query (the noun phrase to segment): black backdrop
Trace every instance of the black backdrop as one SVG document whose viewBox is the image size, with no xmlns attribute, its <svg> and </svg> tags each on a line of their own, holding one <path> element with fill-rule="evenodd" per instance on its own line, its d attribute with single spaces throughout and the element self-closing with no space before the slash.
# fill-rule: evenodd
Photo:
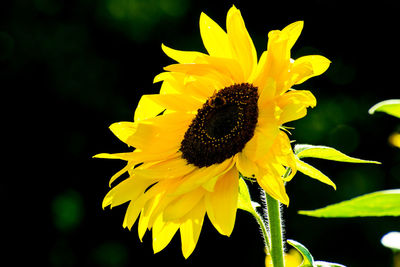
<svg viewBox="0 0 400 267">
<path fill-rule="evenodd" d="M 399 97 L 397 57 L 398 18 L 394 3 L 387 1 L 362 1 L 354 3 L 349 1 L 267 1 L 111 0 L 83 1 L 39 0 L 28 1 L 16 0 L 0 4 L 0 78 L 2 93 L 3 142 L 6 154 L 0 191 L 3 208 L 2 221 L 6 247 L 2 261 L 10 261 L 12 266 L 18 266 L 23 262 L 48 266 L 155 266 L 161 264 L 180 266 L 217 266 L 224 265 L 263 266 L 264 257 L 263 246 L 257 225 L 250 215 L 239 210 L 234 231 L 230 238 L 219 235 L 206 219 L 196 250 L 187 261 L 181 256 L 179 235 L 161 252 L 153 256 L 151 245 L 151 234 L 147 233 L 142 244 L 138 239 L 135 225 L 131 232 L 122 228 L 125 206 L 103 211 L 100 204 L 108 189 L 108 178 L 123 166 L 123 162 L 91 159 L 93 155 L 102 152 L 120 152 L 129 150 L 107 129 L 110 124 L 117 121 L 132 120 L 135 107 L 141 95 L 158 92 L 159 84 L 152 85 L 152 78 L 172 61 L 162 54 L 160 43 L 164 43 L 176 49 L 203 51 L 198 25 L 199 14 L 203 11 L 225 28 L 225 15 L 233 3 L 240 9 L 259 53 L 265 49 L 268 31 L 281 28 L 294 21 L 305 20 L 305 28 L 293 51 L 292 57 L 310 54 L 322 54 L 333 62 L 327 73 L 295 88 L 309 89 L 317 96 L 318 104 L 307 117 L 289 126 L 295 127 L 291 138 L 297 142 L 330 145 L 354 156 L 382 161 L 382 166 L 355 165 L 317 161 L 311 161 L 336 182 L 337 191 L 299 174 L 286 186 L 292 203 L 284 212 L 286 237 L 297 240 L 307 246 L 316 258 L 340 263 L 350 266 L 389 266 L 391 253 L 378 242 L 387 231 L 399 230 L 399 220 L 395 218 L 318 219 L 297 215 L 299 209 L 312 209 L 372 191 L 400 187 L 400 151 L 388 144 L 387 137 L 399 127 L 399 121 L 385 114 L 367 115 L 368 108 L 382 100 Z"/>
</svg>

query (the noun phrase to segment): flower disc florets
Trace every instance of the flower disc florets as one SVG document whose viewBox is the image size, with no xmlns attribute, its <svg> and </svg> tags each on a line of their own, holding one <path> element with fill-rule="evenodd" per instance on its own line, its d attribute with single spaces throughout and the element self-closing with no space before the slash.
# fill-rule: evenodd
<svg viewBox="0 0 400 267">
<path fill-rule="evenodd" d="M 199 167 L 207 167 L 217 163 L 221 163 L 242 150 L 247 142 L 253 137 L 258 118 L 258 108 L 257 104 L 258 98 L 258 89 L 252 85 L 247 83 L 243 83 L 226 87 L 221 90 L 208 99 L 204 105 L 198 111 L 197 115 L 193 120 L 185 134 L 180 149 L 182 153 L 182 157 L 189 163 Z"/>
</svg>

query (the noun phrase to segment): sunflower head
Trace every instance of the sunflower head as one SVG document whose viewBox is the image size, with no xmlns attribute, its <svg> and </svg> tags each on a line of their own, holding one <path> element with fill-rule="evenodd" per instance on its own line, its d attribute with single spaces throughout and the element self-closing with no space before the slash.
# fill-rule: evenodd
<svg viewBox="0 0 400 267">
<path fill-rule="evenodd" d="M 123 225 L 130 229 L 138 218 L 138 230 L 140 240 L 147 230 L 152 230 L 154 252 L 160 251 L 167 245 L 178 230 L 181 236 L 183 256 L 188 257 L 196 246 L 206 213 L 214 227 L 222 234 L 229 236 L 234 228 L 238 198 L 238 176 L 252 177 L 271 196 L 287 205 L 289 201 L 282 176 L 291 168 L 289 179 L 296 173 L 296 158 L 292 150 L 289 138 L 282 128 L 285 123 L 305 117 L 308 107 L 316 106 L 316 100 L 310 91 L 296 90 L 291 87 L 324 72 L 331 63 L 324 57 L 315 55 L 302 57 L 295 60 L 291 59 L 290 52 L 303 27 L 303 22 L 296 22 L 282 29 L 269 32 L 267 49 L 258 60 L 254 45 L 248 33 L 239 10 L 233 6 L 228 12 L 225 31 L 203 12 L 200 17 L 200 33 L 207 53 L 180 51 L 162 45 L 163 51 L 177 63 L 164 67 L 165 71 L 155 77 L 154 82 L 162 82 L 159 94 L 144 95 L 140 100 L 134 116 L 134 122 L 121 122 L 111 125 L 111 130 L 122 141 L 135 149 L 131 152 L 112 154 L 100 154 L 96 157 L 126 160 L 127 165 L 110 179 L 110 184 L 126 171 L 130 176 L 110 190 L 103 202 L 103 206 L 115 206 L 129 202 Z"/>
</svg>

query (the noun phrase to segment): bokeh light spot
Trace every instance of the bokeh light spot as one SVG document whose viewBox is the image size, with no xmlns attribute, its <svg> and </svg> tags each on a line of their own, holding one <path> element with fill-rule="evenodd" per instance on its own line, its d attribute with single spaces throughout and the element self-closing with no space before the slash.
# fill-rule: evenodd
<svg viewBox="0 0 400 267">
<path fill-rule="evenodd" d="M 66 231 L 74 229 L 81 223 L 83 216 L 83 202 L 80 194 L 75 191 L 68 191 L 59 195 L 53 200 L 52 204 L 53 220 L 54 226 L 58 229 L 62 231 Z"/>
<path fill-rule="evenodd" d="M 96 248 L 93 255 L 94 256 L 94 260 L 97 264 L 99 266 L 109 267 L 118 266 L 125 266 L 128 260 L 128 252 L 126 248 L 126 247 L 119 243 L 115 242 L 108 242 L 103 244 Z"/>
<path fill-rule="evenodd" d="M 175 17 L 179 17 L 183 15 L 187 12 L 189 1 L 190 0 L 178 0 L 174 1 L 166 0 L 159 0 L 160 7 L 163 12 L 170 16 Z"/>
<path fill-rule="evenodd" d="M 114 27 L 123 32 L 137 42 L 143 42 L 151 38 L 151 34 L 153 33 L 153 29 L 160 25 L 162 22 L 167 23 L 172 19 L 178 18 L 184 15 L 187 11 L 189 7 L 190 1 L 186 0 L 177 0 L 173 1 L 165 0 L 102 0 L 103 4 L 102 10 L 99 15 L 112 23 L 110 23 Z"/>
</svg>

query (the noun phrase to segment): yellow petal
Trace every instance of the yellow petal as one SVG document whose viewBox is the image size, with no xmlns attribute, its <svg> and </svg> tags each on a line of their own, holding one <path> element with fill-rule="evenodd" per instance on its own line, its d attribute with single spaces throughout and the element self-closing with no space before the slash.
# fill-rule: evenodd
<svg viewBox="0 0 400 267">
<path fill-rule="evenodd" d="M 131 229 L 133 225 L 136 221 L 143 207 L 148 199 L 148 197 L 147 195 L 143 195 L 135 202 L 133 202 L 131 201 L 128 206 L 123 222 L 123 227 L 126 228 Z"/>
<path fill-rule="evenodd" d="M 294 83 L 299 84 L 303 82 L 312 77 L 320 75 L 325 72 L 328 68 L 331 62 L 326 58 L 322 56 L 318 55 L 311 55 L 307 56 L 304 56 L 297 59 L 294 61 L 291 71 L 292 75 L 294 75 Z"/>
<path fill-rule="evenodd" d="M 163 189 L 163 184 L 161 183 L 157 183 L 149 189 L 143 194 L 138 197 L 135 201 L 130 201 L 129 205 L 126 212 L 123 223 L 123 227 L 126 228 L 131 229 L 137 218 L 148 200 L 160 193 Z"/>
<path fill-rule="evenodd" d="M 277 100 L 278 106 L 281 108 L 282 112 L 280 115 L 280 123 L 283 124 L 287 122 L 292 121 L 299 119 L 303 117 L 307 114 L 307 107 L 315 107 L 316 103 L 316 100 L 314 96 L 310 91 L 304 90 L 294 90 L 281 95 Z"/>
<path fill-rule="evenodd" d="M 200 186 L 204 189 L 210 192 L 213 192 L 217 181 L 218 181 L 219 177 L 220 176 L 216 176 L 212 178 Z"/>
<path fill-rule="evenodd" d="M 268 72 L 265 70 L 268 66 L 266 64 L 268 51 L 264 51 L 262 54 L 256 67 L 256 69 L 251 77 L 249 77 L 249 82 L 256 86 L 258 88 L 259 94 L 263 91 L 263 89 L 266 84 L 267 79 L 268 79 L 272 78 L 264 74 Z"/>
<path fill-rule="evenodd" d="M 191 51 L 182 51 L 173 49 L 168 47 L 163 44 L 162 45 L 162 49 L 166 55 L 178 62 L 181 63 L 194 63 L 194 62 L 196 58 L 205 56 L 205 54 L 199 52 Z"/>
<path fill-rule="evenodd" d="M 154 224 L 156 219 L 161 215 L 164 217 L 163 213 L 168 205 L 180 196 L 170 194 L 175 190 L 175 189 L 178 184 L 179 180 L 180 179 L 173 179 L 171 180 L 164 180 L 160 181 L 160 183 L 164 183 L 163 186 L 163 192 L 159 195 L 161 195 L 158 203 L 157 206 L 152 213 L 149 220 L 148 224 L 149 230 Z"/>
<path fill-rule="evenodd" d="M 105 197 L 103 201 L 103 208 L 109 205 L 113 207 L 120 205 L 128 201 L 135 201 L 140 195 L 144 193 L 149 186 L 154 183 L 154 180 L 143 179 L 136 177 L 129 177 L 110 190 Z"/>
<path fill-rule="evenodd" d="M 134 134 L 137 132 L 137 127 L 138 125 L 132 122 L 117 122 L 119 123 L 114 123 L 109 127 L 113 134 L 123 142 L 127 144 L 129 144 L 129 138 Z"/>
<path fill-rule="evenodd" d="M 216 79 L 222 84 L 232 84 L 232 78 L 230 74 L 226 72 L 222 72 L 218 70 L 217 66 L 216 66 L 209 64 L 173 64 L 163 68 L 165 69 L 165 70 L 173 72 L 183 73 L 187 75 L 202 76 Z"/>
<path fill-rule="evenodd" d="M 159 125 L 155 122 L 162 122 L 163 118 L 161 118 L 169 115 L 165 115 L 154 118 L 134 123 L 130 122 L 121 122 L 115 123 L 110 126 L 110 130 L 122 141 L 130 146 L 138 148 L 143 148 L 151 146 L 155 140 L 163 137 L 167 138 L 169 136 L 161 136 L 161 131 Z"/>
<path fill-rule="evenodd" d="M 180 143 L 188 126 L 193 118 L 193 114 L 191 114 L 180 112 L 173 112 L 175 113 L 166 114 L 134 123 L 124 122 L 114 124 L 110 127 L 114 134 L 115 134 L 128 145 L 138 148 L 147 153 L 161 153 L 172 150 L 179 151 Z"/>
<path fill-rule="evenodd" d="M 281 59 L 289 60 L 290 58 L 290 50 L 288 46 L 289 41 L 290 37 L 289 38 L 288 32 L 284 32 L 279 30 L 273 30 L 268 33 L 268 40 L 267 51 L 270 51 L 272 56 L 273 56 L 273 59 L 278 60 L 283 60 Z"/>
<path fill-rule="evenodd" d="M 122 169 L 116 173 L 110 178 L 109 185 L 111 188 L 111 184 L 122 175 L 132 169 L 133 169 L 133 168 L 137 162 L 131 161 L 133 162 L 128 162 L 128 164 Z"/>
<path fill-rule="evenodd" d="M 171 221 L 182 218 L 184 216 L 192 210 L 203 197 L 205 192 L 200 186 L 198 189 L 183 195 L 179 197 L 170 203 L 168 205 L 165 209 L 164 212 L 164 220 L 167 221 Z"/>
<path fill-rule="evenodd" d="M 224 85 L 217 80 L 212 78 L 206 77 L 195 77 L 194 80 L 187 81 L 185 88 L 192 95 L 200 100 L 204 103 L 209 97 L 213 95 L 216 90 L 226 87 Z"/>
<path fill-rule="evenodd" d="M 169 110 L 186 112 L 190 112 L 198 110 L 202 105 L 203 103 L 197 99 L 188 95 L 182 94 L 155 94 L 153 95 L 145 95 L 148 99 L 154 103 L 159 105 L 161 108 L 161 112 L 165 109 Z"/>
<path fill-rule="evenodd" d="M 274 169 L 270 168 L 272 169 L 260 169 L 260 174 L 257 178 L 258 183 L 268 194 L 282 203 L 288 206 L 289 204 L 289 198 L 287 194 L 285 189 L 284 182 L 279 173 L 276 173 Z"/>
<path fill-rule="evenodd" d="M 149 221 L 151 216 L 153 212 L 157 206 L 160 200 L 162 195 L 160 194 L 153 198 L 148 201 L 144 206 L 140 214 L 140 216 L 138 226 L 138 231 L 139 239 L 142 241 L 144 235 L 146 231 L 149 227 Z"/>
<path fill-rule="evenodd" d="M 163 81 L 163 82 L 160 89 L 160 94 L 186 94 L 191 93 L 184 89 L 186 84 L 185 80 L 187 79 L 187 75 L 185 73 L 171 72 L 166 71 L 168 72 L 163 72 L 154 77 L 154 83 L 158 82 Z"/>
<path fill-rule="evenodd" d="M 210 65 L 214 70 L 218 72 L 223 73 L 228 77 L 235 83 L 242 83 L 247 81 L 247 78 L 245 78 L 242 67 L 238 61 L 232 59 L 226 58 L 221 58 L 209 56 L 206 56 L 197 61 L 196 63 L 200 64 L 205 63 Z"/>
<path fill-rule="evenodd" d="M 111 125 L 110 130 L 122 141 L 130 146 L 135 147 L 141 147 L 141 142 L 146 142 L 147 138 L 151 138 L 153 136 L 157 135 L 157 129 L 152 125 L 148 123 L 141 123 L 123 122 L 119 122 Z"/>
<path fill-rule="evenodd" d="M 256 86 L 260 88 L 261 93 L 266 85 L 267 86 L 270 79 L 276 82 L 276 88 L 275 95 L 280 95 L 283 91 L 287 90 L 285 86 L 285 82 L 287 82 L 289 74 L 288 70 L 290 65 L 290 49 L 288 45 L 290 38 L 287 32 L 283 32 L 278 30 L 274 30 L 269 32 L 268 36 L 269 40 L 268 41 L 267 51 L 262 54 L 259 62 L 255 72 L 250 78 Z"/>
<path fill-rule="evenodd" d="M 179 228 L 180 224 L 172 221 L 164 222 L 162 218 L 163 216 L 161 215 L 155 220 L 152 231 L 153 239 L 153 249 L 154 253 L 157 253 L 163 249 L 168 245 Z"/>
<path fill-rule="evenodd" d="M 137 168 L 133 170 L 133 173 L 142 177 L 145 177 L 150 179 L 154 178 L 159 179 L 170 179 L 182 177 L 197 169 L 197 167 L 192 164 L 187 164 L 187 161 L 181 157 L 181 153 L 177 153 L 177 157 L 171 159 L 165 160 L 153 165 L 146 168 Z"/>
<path fill-rule="evenodd" d="M 154 77 L 153 82 L 153 83 L 157 83 L 165 80 L 173 78 L 173 75 L 169 72 L 164 72 L 160 73 Z"/>
<path fill-rule="evenodd" d="M 221 234 L 225 235 L 230 236 L 233 230 L 235 222 L 237 208 L 238 196 L 238 184 L 239 180 L 237 168 L 232 168 L 232 169 L 219 178 L 212 193 L 207 193 L 205 200 L 208 217 L 214 226 Z"/>
<path fill-rule="evenodd" d="M 290 50 L 288 46 L 289 38 L 288 34 L 279 30 L 269 31 L 268 38 L 268 43 L 266 65 L 263 75 L 268 75 L 278 80 L 282 72 L 287 72 L 288 67 L 290 62 Z"/>
<path fill-rule="evenodd" d="M 248 158 L 243 152 L 238 153 L 238 154 L 236 166 L 238 170 L 242 175 L 246 177 L 250 177 L 255 178 L 257 173 L 258 173 L 258 167 L 256 163 Z"/>
<path fill-rule="evenodd" d="M 281 31 L 285 33 L 289 36 L 288 45 L 288 49 L 291 49 L 299 37 L 303 28 L 304 24 L 304 22 L 302 21 L 298 21 L 293 23 L 292 23 L 284 28 L 284 29 Z"/>
<path fill-rule="evenodd" d="M 136 109 L 134 115 L 134 121 L 136 122 L 142 120 L 143 120 L 154 117 L 161 113 L 165 108 L 159 103 L 155 102 L 151 97 L 151 95 L 143 95 L 139 101 Z"/>
<path fill-rule="evenodd" d="M 215 57 L 232 58 L 228 37 L 224 30 L 216 23 L 204 13 L 201 13 L 200 20 L 200 31 L 202 40 L 205 47 L 209 54 L 210 55 Z"/>
<path fill-rule="evenodd" d="M 259 112 L 258 121 L 257 125 L 260 131 L 271 131 L 273 127 L 274 128 L 279 128 L 280 126 L 279 120 L 281 112 L 282 112 L 281 108 L 277 105 L 276 100 L 275 98 L 273 101 L 270 101 L 263 103 L 259 101 L 258 105 L 259 107 Z"/>
<path fill-rule="evenodd" d="M 178 195 L 186 193 L 191 191 L 201 186 L 217 176 L 223 175 L 227 172 L 233 167 L 236 160 L 233 160 L 233 158 L 230 158 L 219 164 L 215 164 L 208 167 L 199 168 L 186 176 L 182 179 L 173 194 Z"/>
<path fill-rule="evenodd" d="M 177 152 L 176 148 L 168 150 L 160 151 L 162 150 L 156 151 L 149 151 L 145 152 L 139 149 L 134 150 L 133 154 L 135 154 L 135 156 L 132 160 L 132 162 L 136 164 L 144 162 L 153 162 L 164 161 L 176 157 Z"/>
<path fill-rule="evenodd" d="M 154 77 L 154 83 L 163 81 L 163 82 L 160 89 L 160 94 L 183 94 L 184 92 L 184 82 L 186 75 L 182 73 L 173 73 L 166 71 L 168 72 L 163 72 L 159 74 Z"/>
<path fill-rule="evenodd" d="M 124 153 L 102 153 L 96 154 L 93 158 L 113 159 L 118 159 L 127 161 L 134 160 L 134 162 L 137 158 L 136 155 L 132 152 L 128 152 Z"/>
<path fill-rule="evenodd" d="M 162 151 L 155 153 L 145 153 L 139 149 L 134 150 L 136 151 L 125 153 L 117 153 L 113 154 L 103 153 L 93 156 L 97 158 L 116 159 L 120 159 L 128 161 L 127 165 L 122 169 L 116 173 L 112 176 L 109 182 L 110 187 L 113 182 L 123 174 L 126 172 L 132 172 L 136 164 L 142 163 L 148 161 L 158 161 L 162 160 L 165 161 L 177 157 L 177 153 L 176 150 L 168 151 Z"/>
<path fill-rule="evenodd" d="M 182 245 L 182 251 L 183 255 L 186 259 L 190 256 L 194 249 L 198 241 L 201 230 L 203 224 L 205 212 L 204 202 L 200 201 L 196 206 L 190 213 L 185 216 L 186 217 L 182 222 L 180 228 L 181 239 Z"/>
<path fill-rule="evenodd" d="M 299 171 L 312 178 L 319 180 L 319 181 L 324 183 L 330 185 L 336 190 L 336 186 L 328 177 L 318 170 L 312 166 L 304 162 L 297 158 L 296 159 L 296 166 L 298 170 Z"/>
<path fill-rule="evenodd" d="M 227 17 L 226 26 L 227 24 L 227 31 L 234 58 L 239 61 L 243 69 L 244 75 L 247 80 L 255 70 L 257 62 L 257 54 L 252 40 L 245 26 L 243 19 L 239 10 L 233 5 L 228 12 Z"/>
<path fill-rule="evenodd" d="M 257 127 L 254 134 L 253 138 L 244 146 L 243 152 L 247 158 L 255 162 L 256 162 L 264 158 L 273 144 L 276 137 L 279 132 L 279 128 L 274 125 L 272 125 L 268 128 Z"/>
<path fill-rule="evenodd" d="M 272 148 L 272 151 L 277 162 L 275 163 L 271 161 L 273 166 L 278 172 L 282 177 L 286 172 L 287 168 L 290 168 L 291 170 L 288 176 L 283 179 L 286 181 L 290 181 L 293 177 L 297 171 L 295 157 L 291 146 L 291 142 L 286 133 L 281 130 Z"/>
<path fill-rule="evenodd" d="M 274 80 L 270 77 L 266 77 L 263 81 L 262 80 L 263 86 L 259 88 L 259 97 L 258 102 L 259 110 L 262 110 L 266 108 L 272 109 L 272 105 L 270 104 L 271 98 L 272 100 L 274 96 L 275 98 L 276 90 L 276 81 Z M 259 81 L 257 82 L 262 82 L 260 81 Z"/>
</svg>

